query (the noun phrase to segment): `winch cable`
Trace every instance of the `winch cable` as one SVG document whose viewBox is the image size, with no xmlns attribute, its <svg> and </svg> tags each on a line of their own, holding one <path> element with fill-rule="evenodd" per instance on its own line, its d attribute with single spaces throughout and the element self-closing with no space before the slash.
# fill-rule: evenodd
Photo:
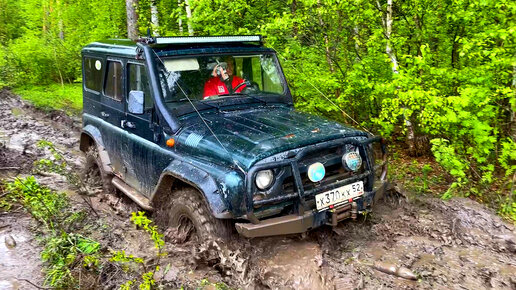
<svg viewBox="0 0 516 290">
<path fill-rule="evenodd" d="M 328 101 L 339 110 L 340 110 L 343 115 L 351 120 L 359 127 L 368 133 L 372 135 L 374 135 L 348 114 L 341 108 L 337 105 L 328 97 L 317 87 L 311 82 L 309 78 L 306 78 L 308 83 Z M 300 71 L 294 64 L 290 63 L 289 63 L 292 68 L 298 73 L 303 75 L 306 77 L 307 75 L 303 72 Z M 284 57 L 273 47 L 269 45 L 269 47 L 270 47 L 276 51 L 277 55 L 281 57 L 286 63 L 290 61 Z"/>
<path fill-rule="evenodd" d="M 223 149 L 224 149 L 231 159 L 234 165 L 245 175 L 248 175 L 245 171 L 238 163 L 233 157 L 233 156 L 228 150 L 222 143 L 215 133 L 211 128 L 206 121 L 202 116 L 198 110 L 195 105 L 178 82 L 176 82 L 176 84 L 180 89 L 186 98 L 192 106 L 200 118 L 213 136 Z M 152 50 L 158 59 L 162 64 L 164 68 L 166 68 L 162 60 L 157 54 L 154 50 Z"/>
</svg>

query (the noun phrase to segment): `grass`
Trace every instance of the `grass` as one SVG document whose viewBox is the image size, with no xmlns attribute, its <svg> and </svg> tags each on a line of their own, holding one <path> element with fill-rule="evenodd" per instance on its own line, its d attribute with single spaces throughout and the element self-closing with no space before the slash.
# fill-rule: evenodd
<svg viewBox="0 0 516 290">
<path fill-rule="evenodd" d="M 29 101 L 37 108 L 45 110 L 62 110 L 70 115 L 79 115 L 83 108 L 82 97 L 82 83 L 65 84 L 63 85 L 54 83 L 49 85 L 41 86 L 30 86 L 14 88 L 13 91 L 24 99 Z"/>
</svg>

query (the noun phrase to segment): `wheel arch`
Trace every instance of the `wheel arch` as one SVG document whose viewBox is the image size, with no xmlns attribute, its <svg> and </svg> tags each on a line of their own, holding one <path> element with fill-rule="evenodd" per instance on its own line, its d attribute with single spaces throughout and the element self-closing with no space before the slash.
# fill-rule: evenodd
<svg viewBox="0 0 516 290">
<path fill-rule="evenodd" d="M 210 210 L 214 217 L 221 219 L 229 219 L 234 217 L 228 210 L 221 196 L 215 179 L 205 171 L 187 163 L 176 160 L 174 160 L 165 170 L 160 177 L 157 185 L 150 198 L 151 203 L 158 203 L 172 195 L 173 190 L 182 187 L 190 187 L 194 188 Z"/>
<path fill-rule="evenodd" d="M 108 154 L 104 146 L 100 131 L 95 127 L 91 125 L 86 125 L 83 129 L 80 136 L 80 141 L 79 148 L 82 152 L 86 152 L 92 146 L 96 146 L 102 163 L 103 168 L 106 173 L 112 173 L 111 162 Z"/>
</svg>

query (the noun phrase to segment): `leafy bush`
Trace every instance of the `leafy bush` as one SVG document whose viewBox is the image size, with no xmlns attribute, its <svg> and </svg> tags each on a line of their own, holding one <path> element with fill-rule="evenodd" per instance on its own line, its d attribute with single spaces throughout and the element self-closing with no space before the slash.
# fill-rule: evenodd
<svg viewBox="0 0 516 290">
<path fill-rule="evenodd" d="M 66 194 L 55 192 L 46 187 L 40 185 L 32 175 L 23 179 L 17 178 L 12 182 L 4 184 L 7 194 L 7 198 L 11 203 L 16 202 L 21 204 L 31 215 L 46 227 L 40 229 L 44 235 L 40 241 L 45 246 L 40 256 L 46 264 L 44 268 L 46 274 L 45 284 L 58 288 L 68 288 L 76 284 L 77 268 L 83 267 L 89 269 L 94 269 L 98 266 L 100 244 L 79 234 L 67 231 L 77 222 L 81 221 L 85 216 L 83 212 L 72 210 Z"/>
</svg>

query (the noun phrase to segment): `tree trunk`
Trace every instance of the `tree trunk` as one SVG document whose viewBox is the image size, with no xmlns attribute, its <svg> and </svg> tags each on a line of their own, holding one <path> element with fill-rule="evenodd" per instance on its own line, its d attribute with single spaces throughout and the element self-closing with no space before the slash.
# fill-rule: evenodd
<svg viewBox="0 0 516 290">
<path fill-rule="evenodd" d="M 293 0 L 291 5 L 291 9 L 292 19 L 296 19 L 297 5 L 297 0 Z M 294 37 L 297 37 L 298 33 L 298 26 L 296 21 L 294 21 L 293 26 L 292 32 Z"/>
<path fill-rule="evenodd" d="M 516 111 L 512 110 L 512 106 L 509 104 L 508 108 L 509 108 L 510 123 L 509 124 L 509 132 L 510 136 L 515 143 L 516 141 Z M 513 66 L 513 76 L 512 85 L 513 89 L 516 89 L 516 66 Z M 516 177 L 516 172 L 514 176 Z"/>
<path fill-rule="evenodd" d="M 384 25 L 385 31 L 385 36 L 387 41 L 386 46 L 386 53 L 389 57 L 391 61 L 392 65 L 392 72 L 397 75 L 398 62 L 395 54 L 391 46 L 391 38 L 393 22 L 392 14 L 392 10 L 393 0 L 387 0 L 387 7 L 384 19 L 382 21 Z M 415 133 L 412 122 L 410 120 L 410 116 L 406 116 L 405 112 L 407 108 L 402 107 L 404 119 L 404 123 L 407 130 L 406 144 L 408 145 L 408 150 L 409 155 L 413 156 L 418 155 L 418 151 L 416 147 L 415 139 L 416 139 Z M 381 10 L 380 2 L 376 1 L 378 8 Z"/>
<path fill-rule="evenodd" d="M 179 34 L 182 35 L 183 35 L 183 30 L 182 19 L 182 15 L 181 0 L 178 0 L 179 13 L 178 18 Z"/>
<path fill-rule="evenodd" d="M 395 55 L 392 49 L 391 44 L 391 37 L 393 20 L 392 19 L 392 6 L 393 0 L 387 0 L 387 12 L 385 18 L 385 25 L 387 42 L 386 47 L 386 52 L 390 59 L 392 63 L 392 67 L 393 73 L 398 73 L 397 69 L 398 65 L 398 63 Z"/>
<path fill-rule="evenodd" d="M 156 5 L 156 0 L 152 0 L 150 5 L 151 9 L 151 23 L 154 37 L 155 36 L 159 36 L 159 24 L 158 9 Z"/>
<path fill-rule="evenodd" d="M 137 23 L 138 17 L 136 10 L 136 8 L 138 4 L 138 0 L 126 0 L 126 6 L 127 24 L 128 38 L 132 40 L 136 40 L 138 37 L 138 27 Z"/>
<path fill-rule="evenodd" d="M 331 73 L 334 73 L 334 69 L 333 64 L 331 60 L 329 45 L 329 40 L 328 36 L 326 32 L 324 32 L 323 35 L 324 41 L 325 55 L 328 66 Z M 318 19 L 319 25 L 324 31 L 325 24 L 322 18 L 322 16 L 320 12 L 321 6 L 321 1 L 319 0 L 317 2 L 319 12 L 318 13 Z"/>
<path fill-rule="evenodd" d="M 193 36 L 194 34 L 191 18 L 192 18 L 192 12 L 189 4 L 189 0 L 185 0 L 185 11 L 186 9 L 187 20 L 188 32 L 190 36 Z"/>
</svg>

